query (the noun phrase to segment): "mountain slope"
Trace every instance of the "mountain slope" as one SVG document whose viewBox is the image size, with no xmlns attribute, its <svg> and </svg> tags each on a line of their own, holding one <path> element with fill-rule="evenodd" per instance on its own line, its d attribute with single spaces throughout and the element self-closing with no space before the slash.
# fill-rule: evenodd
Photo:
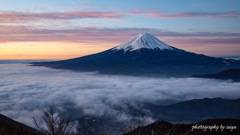
<svg viewBox="0 0 240 135">
<path fill-rule="evenodd" d="M 73 59 L 51 62 L 39 62 L 31 63 L 35 66 L 45 66 L 60 69 L 67 69 L 79 71 L 99 71 L 100 73 L 121 74 L 144 75 L 171 76 L 189 76 L 195 74 L 202 74 L 214 72 L 232 68 L 240 68 L 240 61 L 223 59 L 219 58 L 210 57 L 189 52 L 179 49 L 175 48 L 164 43 L 148 33 L 143 33 L 145 34 L 140 34 L 127 42 L 108 50 L 99 53 L 77 58 Z"/>
<path fill-rule="evenodd" d="M 25 125 L 15 121 L 5 116 L 0 114 L 0 135 L 37 135 L 37 130 L 34 129 Z"/>
</svg>

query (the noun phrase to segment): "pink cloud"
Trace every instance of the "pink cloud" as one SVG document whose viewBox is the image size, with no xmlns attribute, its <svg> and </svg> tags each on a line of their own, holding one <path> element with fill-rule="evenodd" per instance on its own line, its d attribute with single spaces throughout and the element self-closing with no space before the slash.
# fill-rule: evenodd
<svg viewBox="0 0 240 135">
<path fill-rule="evenodd" d="M 0 26 L 0 42 L 18 42 L 39 41 L 43 41 L 66 42 L 76 42 L 89 44 L 96 43 L 109 43 L 118 44 L 124 42 L 128 40 L 132 37 L 140 33 L 148 32 L 158 37 L 162 40 L 168 43 L 173 44 L 182 44 L 180 45 L 189 44 L 193 45 L 198 44 L 206 45 L 205 44 L 209 45 L 214 44 L 214 45 L 219 44 L 229 44 L 240 45 L 240 33 L 233 33 L 221 32 L 217 33 L 205 32 L 194 32 L 184 33 L 169 31 L 165 31 L 160 29 L 142 28 L 110 28 L 112 29 L 106 28 L 88 28 L 86 27 L 82 28 L 78 27 L 67 29 L 42 29 L 29 27 L 7 26 Z"/>
<path fill-rule="evenodd" d="M 0 11 L 0 19 L 15 20 L 13 19 L 20 20 L 26 20 L 33 19 L 31 20 L 38 19 L 48 19 L 52 20 L 65 19 L 77 19 L 94 18 L 98 19 L 101 18 L 106 18 L 110 19 L 115 18 L 119 18 L 123 17 L 123 15 L 119 13 L 108 12 L 104 12 L 82 11 L 62 12 L 58 12 L 40 13 L 20 12 Z"/>
<path fill-rule="evenodd" d="M 32 12 L 24 12 L 4 11 L 0 11 L 0 23 L 13 22 L 35 21 L 52 20 L 58 20 L 56 21 L 62 20 L 83 19 L 101 19 L 105 18 L 106 19 L 110 19 L 119 21 L 123 20 L 119 20 L 125 16 L 129 16 L 142 15 L 146 17 L 163 18 L 202 18 L 206 17 L 213 18 L 236 18 L 240 15 L 240 11 L 222 12 L 211 13 L 203 12 L 178 12 L 173 14 L 163 13 L 158 11 L 148 10 L 137 10 L 125 12 L 119 11 L 104 11 L 106 12 L 98 11 L 84 11 L 80 10 L 80 11 L 57 12 L 38 12 L 40 13 Z"/>
<path fill-rule="evenodd" d="M 230 45 L 239 46 L 240 48 L 240 37 L 224 37 L 226 38 L 220 37 L 216 38 L 215 36 L 214 38 L 212 37 L 206 38 L 202 37 L 198 38 L 184 37 L 186 38 L 176 39 L 171 39 L 167 41 L 167 43 L 172 44 L 179 46 L 184 46 L 188 47 L 191 46 L 195 46 L 199 45 L 203 47 L 204 46 L 212 46 L 210 45 L 217 46 L 215 45 L 219 46 L 226 45 L 232 46 Z"/>
<path fill-rule="evenodd" d="M 202 18 L 206 17 L 213 18 L 237 18 L 240 14 L 240 12 L 239 11 L 223 12 L 214 12 L 216 13 L 212 12 L 179 12 L 172 14 L 168 14 L 160 12 L 154 11 L 148 11 L 145 15 L 147 16 L 145 17 L 149 17 L 164 18 Z"/>
</svg>

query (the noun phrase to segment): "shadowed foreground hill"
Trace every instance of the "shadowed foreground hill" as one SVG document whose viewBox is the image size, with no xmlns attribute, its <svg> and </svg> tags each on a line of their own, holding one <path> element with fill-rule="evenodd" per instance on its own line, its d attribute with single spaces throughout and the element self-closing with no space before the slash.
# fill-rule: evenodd
<svg viewBox="0 0 240 135">
<path fill-rule="evenodd" d="M 134 130 L 124 134 L 122 135 L 216 135 L 235 135 L 240 134 L 240 119 L 208 119 L 210 120 L 205 120 L 197 123 L 189 124 L 174 124 L 164 121 L 155 121 L 157 122 L 151 124 L 144 127 L 140 127 Z M 221 125 L 225 127 L 222 131 L 221 131 L 220 127 Z M 203 128 L 207 128 L 205 132 Z M 212 131 L 210 131 L 210 128 L 212 128 Z M 200 129 L 195 129 L 198 128 Z"/>
<path fill-rule="evenodd" d="M 38 132 L 34 129 L 25 125 L 15 121 L 5 116 L 0 114 L 0 135 L 36 135 L 36 132 Z"/>
</svg>

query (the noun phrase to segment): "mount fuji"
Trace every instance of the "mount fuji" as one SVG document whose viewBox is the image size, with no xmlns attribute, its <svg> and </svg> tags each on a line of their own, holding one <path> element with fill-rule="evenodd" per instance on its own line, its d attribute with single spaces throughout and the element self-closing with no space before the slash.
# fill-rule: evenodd
<svg viewBox="0 0 240 135">
<path fill-rule="evenodd" d="M 148 33 L 142 33 L 122 44 L 108 50 L 99 53 L 72 59 L 58 61 L 48 62 L 36 62 L 30 63 L 34 66 L 44 66 L 59 69 L 65 69 L 77 71 L 98 71 L 99 73 L 112 74 L 142 75 L 158 76 L 169 77 L 179 77 L 190 76 L 196 74 L 204 74 L 215 73 L 224 70 L 235 68 L 240 68 L 240 61 L 229 59 L 218 58 L 206 56 L 201 54 L 197 54 L 173 47 L 173 46 L 168 45 L 161 41 L 159 39 Z"/>
</svg>

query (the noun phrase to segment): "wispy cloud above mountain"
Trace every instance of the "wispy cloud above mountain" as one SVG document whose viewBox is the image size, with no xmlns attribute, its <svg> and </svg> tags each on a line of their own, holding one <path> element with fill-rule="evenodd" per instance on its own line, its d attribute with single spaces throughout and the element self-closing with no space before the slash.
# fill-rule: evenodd
<svg viewBox="0 0 240 135">
<path fill-rule="evenodd" d="M 142 16 L 147 17 L 168 18 L 203 18 L 207 17 L 212 18 L 227 18 L 231 19 L 232 18 L 236 18 L 240 16 L 240 11 L 220 12 L 185 12 L 167 13 L 151 10 L 143 10 L 137 9 L 139 10 L 129 11 L 85 11 L 81 10 L 77 11 L 54 12 L 27 12 L 7 11 L 0 11 L 0 17 L 1 21 L 0 23 L 4 21 L 18 21 L 27 20 L 31 21 L 32 20 L 36 20 L 43 21 L 43 19 L 48 20 L 61 20 L 82 19 L 101 19 L 105 18 L 107 19 L 122 18 L 126 16 L 134 16 L 138 15 Z"/>
<path fill-rule="evenodd" d="M 209 18 L 213 18 L 217 19 L 218 17 L 218 19 L 223 18 L 221 19 L 226 18 L 230 18 L 228 19 L 238 18 L 240 15 L 240 11 L 221 12 L 178 12 L 170 14 L 166 13 L 158 12 L 154 11 L 150 11 L 152 12 L 148 12 L 150 13 L 145 15 L 148 17 L 152 17 L 163 18 L 207 18 L 205 17 Z"/>
<path fill-rule="evenodd" d="M 76 42 L 89 44 L 98 43 L 106 43 L 106 42 L 114 44 L 118 44 L 122 43 L 126 41 L 130 38 L 140 33 L 148 32 L 158 37 L 165 38 L 171 38 L 168 43 L 187 44 L 209 44 L 207 45 L 216 44 L 240 44 L 239 37 L 240 37 L 240 33 L 222 32 L 177 32 L 165 30 L 149 28 L 104 28 L 84 27 L 80 27 L 61 29 L 45 29 L 30 27 L 8 26 L 0 26 L 0 34 L 5 36 L 0 36 L 0 42 L 29 42 L 36 41 L 69 42 Z"/>
</svg>

